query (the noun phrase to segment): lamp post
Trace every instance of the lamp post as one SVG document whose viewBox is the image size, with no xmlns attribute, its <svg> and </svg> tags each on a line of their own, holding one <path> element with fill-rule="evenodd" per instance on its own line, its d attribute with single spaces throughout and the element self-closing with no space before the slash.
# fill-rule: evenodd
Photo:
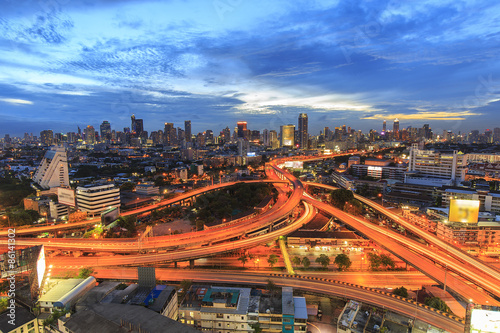
<svg viewBox="0 0 500 333">
<path fill-rule="evenodd" d="M 10 217 L 9 219 L 8 215 L 4 215 L 3 218 L 3 219 L 7 219 L 8 225 L 9 229 L 10 227 Z"/>
</svg>

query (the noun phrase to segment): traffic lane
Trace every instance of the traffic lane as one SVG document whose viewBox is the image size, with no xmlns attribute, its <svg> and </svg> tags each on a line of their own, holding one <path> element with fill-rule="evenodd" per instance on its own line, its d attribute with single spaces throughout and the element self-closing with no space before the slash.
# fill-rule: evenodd
<svg viewBox="0 0 500 333">
<path fill-rule="evenodd" d="M 500 304 L 495 299 L 466 284 L 452 275 L 447 273 L 441 268 L 437 266 L 432 262 L 418 254 L 410 250 L 405 246 L 388 237 L 387 230 L 385 234 L 368 227 L 351 216 L 329 205 L 308 197 L 304 195 L 304 200 L 312 204 L 318 208 L 338 218 L 351 226 L 395 255 L 406 260 L 433 279 L 443 284 L 445 279 L 449 288 L 468 299 L 472 299 L 483 304 Z"/>
<path fill-rule="evenodd" d="M 354 287 L 332 283 L 326 281 L 306 280 L 298 278 L 288 277 L 273 277 L 267 274 L 253 274 L 225 271 L 226 272 L 212 271 L 171 270 L 162 274 L 161 270 L 157 276 L 160 280 L 173 281 L 191 280 L 196 283 L 222 283 L 267 285 L 269 279 L 281 286 L 286 286 L 322 294 L 338 297 L 344 297 L 381 307 L 430 323 L 435 326 L 453 332 L 463 332 L 464 328 L 463 324 L 457 321 L 434 312 L 399 299 L 389 296 Z M 133 272 L 97 269 L 97 278 L 128 279 L 137 279 L 137 273 Z"/>
</svg>

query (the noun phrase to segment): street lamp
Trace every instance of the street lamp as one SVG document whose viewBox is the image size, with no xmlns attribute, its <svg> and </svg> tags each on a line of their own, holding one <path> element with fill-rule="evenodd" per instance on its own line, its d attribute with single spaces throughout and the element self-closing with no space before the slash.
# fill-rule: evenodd
<svg viewBox="0 0 500 333">
<path fill-rule="evenodd" d="M 10 217 L 9 219 L 8 215 L 4 215 L 3 218 L 3 219 L 7 219 L 8 225 L 10 229 Z"/>
</svg>

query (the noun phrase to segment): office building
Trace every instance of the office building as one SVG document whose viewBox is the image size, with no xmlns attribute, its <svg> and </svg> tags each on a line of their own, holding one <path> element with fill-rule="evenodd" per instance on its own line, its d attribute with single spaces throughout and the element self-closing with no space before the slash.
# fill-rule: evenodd
<svg viewBox="0 0 500 333">
<path fill-rule="evenodd" d="M 41 188 L 46 189 L 57 187 L 69 187 L 69 181 L 67 157 L 66 150 L 61 147 L 52 147 L 52 150 L 47 151 L 38 168 L 33 177 L 33 181 L 38 184 Z"/>
<path fill-rule="evenodd" d="M 173 123 L 165 123 L 164 126 L 164 145 L 168 146 L 172 146 L 176 144 L 176 131 Z"/>
<path fill-rule="evenodd" d="M 144 130 L 143 119 L 137 119 L 134 114 L 131 117 L 131 133 L 133 137 L 141 137 L 143 133 Z"/>
<path fill-rule="evenodd" d="M 91 145 L 96 143 L 96 135 L 94 127 L 90 125 L 88 125 L 85 130 L 85 140 L 86 144 L 91 144 Z"/>
<path fill-rule="evenodd" d="M 120 189 L 112 184 L 107 185 L 95 186 L 76 187 L 76 197 L 78 209 L 82 210 L 93 216 L 99 214 L 107 209 L 111 206 L 116 207 L 120 207 Z"/>
<path fill-rule="evenodd" d="M 384 132 L 385 133 L 387 129 L 387 125 L 386 120 L 383 121 L 383 125 L 382 132 Z"/>
<path fill-rule="evenodd" d="M 426 180 L 423 178 L 428 178 L 427 182 L 431 185 L 436 185 L 438 181 L 444 185 L 448 183 L 455 183 L 464 181 L 467 169 L 467 156 L 459 152 L 455 151 L 448 153 L 431 150 L 422 150 L 418 148 L 418 144 L 413 144 L 410 150 L 408 172 L 417 172 L 414 175 L 410 174 L 407 175 L 405 182 L 416 183 L 420 182 L 424 186 Z"/>
<path fill-rule="evenodd" d="M 290 124 L 288 125 L 284 125 L 280 126 L 280 143 L 281 147 L 293 147 L 295 139 L 295 126 Z"/>
<path fill-rule="evenodd" d="M 276 149 L 279 148 L 280 143 L 278 139 L 278 135 L 276 131 L 275 130 L 271 130 L 270 132 L 269 130 L 269 135 L 270 145 L 272 149 Z"/>
<path fill-rule="evenodd" d="M 40 132 L 40 140 L 43 146 L 49 146 L 53 144 L 53 131 L 51 130 L 45 130 Z"/>
<path fill-rule="evenodd" d="M 399 120 L 397 119 L 395 119 L 393 125 L 393 138 L 395 139 L 399 139 L 400 133 L 399 134 L 400 128 Z"/>
<path fill-rule="evenodd" d="M 100 131 L 101 141 L 104 142 L 109 142 L 111 139 L 111 127 L 109 121 L 103 121 L 101 125 L 100 126 Z"/>
<path fill-rule="evenodd" d="M 240 138 L 245 138 L 249 139 L 246 137 L 247 127 L 247 122 L 245 121 L 241 121 L 237 122 L 237 137 Z"/>
<path fill-rule="evenodd" d="M 308 149 L 308 137 L 309 139 L 308 132 L 308 115 L 304 113 L 299 114 L 298 123 L 298 142 L 300 149 Z"/>
<path fill-rule="evenodd" d="M 191 122 L 190 120 L 186 120 L 184 126 L 185 124 L 184 132 L 185 130 L 185 134 L 186 142 L 191 142 L 192 135 L 191 128 Z"/>
</svg>

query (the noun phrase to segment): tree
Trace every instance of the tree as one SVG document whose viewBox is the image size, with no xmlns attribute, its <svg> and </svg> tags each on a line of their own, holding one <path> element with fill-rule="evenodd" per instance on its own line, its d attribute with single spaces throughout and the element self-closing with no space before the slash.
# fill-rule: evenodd
<svg viewBox="0 0 500 333">
<path fill-rule="evenodd" d="M 304 257 L 302 260 L 302 264 L 306 269 L 309 268 L 310 264 L 310 261 L 308 257 Z"/>
<path fill-rule="evenodd" d="M 89 267 L 84 267 L 79 270 L 79 273 L 77 278 L 81 279 L 85 279 L 91 276 L 96 273 L 94 269 L 95 268 Z"/>
<path fill-rule="evenodd" d="M 279 289 L 278 287 L 272 280 L 268 279 L 267 282 L 266 288 L 271 295 L 276 295 Z"/>
<path fill-rule="evenodd" d="M 192 284 L 192 280 L 185 279 L 180 282 L 180 289 L 182 289 L 181 295 L 181 299 L 183 298 L 191 287 Z"/>
<path fill-rule="evenodd" d="M 325 268 L 327 268 L 330 262 L 330 258 L 326 255 L 325 254 L 321 254 L 318 258 L 316 258 L 315 262 L 319 263 Z"/>
<path fill-rule="evenodd" d="M 372 270 L 375 270 L 379 268 L 381 264 L 381 260 L 380 258 L 377 254 L 373 252 L 369 252 L 367 255 L 368 257 L 369 265 Z"/>
<path fill-rule="evenodd" d="M 391 267 L 393 270 L 395 266 L 395 264 L 394 260 L 388 255 L 386 254 L 382 254 L 379 256 L 381 264 L 387 267 Z"/>
<path fill-rule="evenodd" d="M 349 257 L 345 254 L 340 254 L 336 256 L 334 262 L 337 266 L 339 270 L 340 271 L 348 269 L 351 265 L 352 263 Z"/>
<path fill-rule="evenodd" d="M 241 256 L 237 259 L 242 262 L 243 267 L 244 267 L 246 263 L 249 259 L 247 255 L 245 255 L 245 254 Z"/>
<path fill-rule="evenodd" d="M 271 254 L 271 256 L 270 254 L 267 260 L 268 263 L 271 268 L 275 266 L 274 265 L 278 262 L 278 258 L 275 254 Z"/>
<path fill-rule="evenodd" d="M 300 265 L 302 261 L 300 257 L 296 256 L 292 258 L 292 263 L 297 266 Z"/>
<path fill-rule="evenodd" d="M 403 286 L 400 287 L 395 289 L 394 288 L 393 294 L 396 295 L 406 298 L 408 297 L 408 293 L 407 289 Z"/>
<path fill-rule="evenodd" d="M 430 298 L 426 298 L 424 303 L 430 307 L 434 308 L 443 312 L 451 313 L 451 310 L 445 302 L 438 297 L 434 297 Z"/>
<path fill-rule="evenodd" d="M 344 189 L 338 189 L 331 192 L 331 203 L 336 207 L 342 210 L 343 210 L 346 202 L 351 202 L 354 198 L 352 191 Z"/>
<path fill-rule="evenodd" d="M 134 184 L 136 183 L 130 182 L 126 182 L 120 186 L 120 190 L 123 191 L 132 191 L 134 190 L 136 185 Z"/>
</svg>

